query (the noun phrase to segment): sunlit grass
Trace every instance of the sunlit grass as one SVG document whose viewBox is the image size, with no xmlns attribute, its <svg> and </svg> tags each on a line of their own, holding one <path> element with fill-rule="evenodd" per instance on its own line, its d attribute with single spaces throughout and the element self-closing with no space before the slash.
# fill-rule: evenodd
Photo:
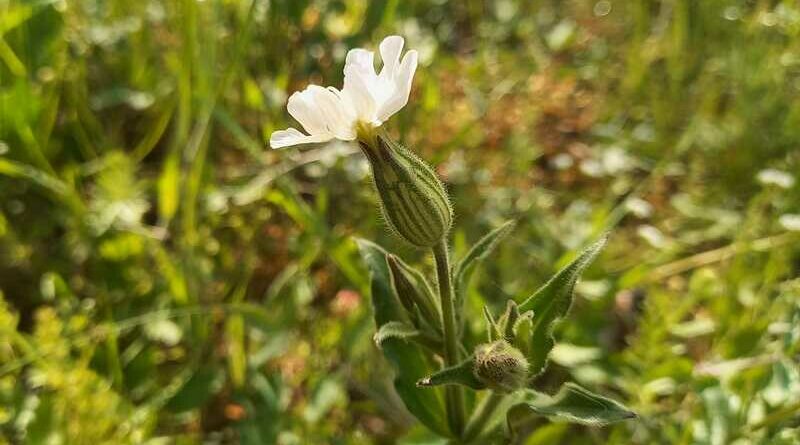
<svg viewBox="0 0 800 445">
<path fill-rule="evenodd" d="M 349 146 L 274 153 L 264 145 L 271 131 L 291 125 L 284 110 L 287 94 L 310 82 L 339 84 L 345 51 L 397 32 L 420 50 L 420 67 L 412 95 L 417 105 L 397 115 L 388 128 L 424 154 L 446 179 L 461 229 L 453 234 L 456 258 L 484 233 L 508 219 L 517 219 L 518 228 L 477 274 L 465 302 L 476 315 L 486 303 L 498 313 L 505 298 L 524 299 L 590 240 L 612 229 L 609 246 L 580 283 L 569 323 L 562 324 L 556 338 L 565 344 L 540 385 L 549 392 L 567 379 L 602 388 L 640 413 L 640 419 L 605 431 L 542 422 L 528 443 L 748 443 L 794 443 L 800 387 L 798 352 L 798 231 L 790 216 L 800 214 L 800 70 L 800 10 L 793 2 L 679 1 L 518 2 L 372 1 L 0 1 L 0 288 L 5 305 L 0 320 L 0 443 L 158 443 L 387 443 L 428 440 L 391 389 L 391 370 L 372 343 L 368 283 L 352 235 L 367 236 L 432 270 L 431 260 L 399 243 L 377 219 L 364 164 Z M 467 335 L 478 336 L 484 320 L 475 318 Z"/>
</svg>

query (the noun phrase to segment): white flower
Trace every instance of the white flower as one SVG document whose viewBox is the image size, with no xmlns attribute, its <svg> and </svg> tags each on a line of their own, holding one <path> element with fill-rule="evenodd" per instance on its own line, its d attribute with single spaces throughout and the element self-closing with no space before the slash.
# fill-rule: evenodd
<svg viewBox="0 0 800 445">
<path fill-rule="evenodd" d="M 383 67 L 379 73 L 375 73 L 373 52 L 362 49 L 352 49 L 347 53 L 344 71 L 344 85 L 341 91 L 331 87 L 325 88 L 311 84 L 303 91 L 292 94 L 288 101 L 287 110 L 302 126 L 308 134 L 293 128 L 274 132 L 270 138 L 270 146 L 274 149 L 300 144 L 325 142 L 335 138 L 347 141 L 357 139 L 356 127 L 360 125 L 379 126 L 407 104 L 419 55 L 412 49 L 400 61 L 400 57 L 405 41 L 401 36 L 389 36 L 384 39 L 379 46 Z"/>
<path fill-rule="evenodd" d="M 793 231 L 800 231 L 800 214 L 784 214 L 779 217 L 779 222 L 786 230 Z"/>
<path fill-rule="evenodd" d="M 760 171 L 757 175 L 758 181 L 765 185 L 774 185 L 786 189 L 792 188 L 795 182 L 795 178 L 789 173 L 779 170 L 770 168 Z"/>
</svg>

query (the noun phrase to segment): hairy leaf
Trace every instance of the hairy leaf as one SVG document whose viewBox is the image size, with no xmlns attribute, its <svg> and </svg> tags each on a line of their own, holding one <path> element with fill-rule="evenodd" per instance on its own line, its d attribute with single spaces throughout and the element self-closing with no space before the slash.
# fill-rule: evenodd
<svg viewBox="0 0 800 445">
<path fill-rule="evenodd" d="M 534 311 L 534 316 L 532 322 L 531 346 L 525 353 L 529 360 L 531 376 L 536 376 L 544 370 L 548 356 L 554 345 L 552 334 L 553 329 L 560 319 L 566 315 L 571 305 L 573 298 L 574 287 L 583 272 L 599 253 L 607 242 L 607 235 L 605 235 L 588 247 L 573 261 L 559 272 L 531 296 L 519 305 L 519 312 Z"/>
<path fill-rule="evenodd" d="M 427 427 L 444 436 L 449 434 L 444 415 L 443 397 L 440 391 L 416 387 L 417 381 L 430 373 L 424 353 L 418 345 L 396 338 L 383 339 L 382 351 L 395 370 L 394 386 L 409 411 L 419 419 Z M 392 290 L 386 251 L 372 242 L 359 239 L 358 243 L 362 258 L 370 271 L 370 288 L 376 326 L 379 333 L 383 326 L 390 322 L 405 322 L 404 309 Z"/>
<path fill-rule="evenodd" d="M 507 420 L 510 431 L 514 433 L 518 426 L 534 416 L 543 416 L 556 420 L 561 420 L 591 426 L 605 426 L 612 423 L 632 419 L 638 417 L 635 413 L 618 402 L 603 396 L 594 393 L 574 383 L 566 383 L 555 396 L 550 396 L 530 390 L 528 390 L 531 400 L 517 404 L 510 408 L 507 414 Z"/>
<path fill-rule="evenodd" d="M 417 308 L 422 317 L 419 321 L 424 321 L 436 334 L 441 335 L 441 313 L 430 286 L 422 273 L 405 263 L 398 257 L 390 254 L 387 258 L 393 286 L 399 299 L 411 316 Z"/>
<path fill-rule="evenodd" d="M 394 338 L 402 340 L 410 340 L 420 336 L 420 332 L 414 327 L 402 322 L 396 321 L 391 321 L 381 326 L 375 334 L 373 338 L 377 346 L 380 348 L 386 339 Z"/>
<path fill-rule="evenodd" d="M 481 238 L 453 268 L 453 272 L 455 292 L 457 303 L 456 307 L 461 307 L 469 281 L 477 265 L 484 259 L 493 252 L 499 243 L 504 238 L 513 230 L 516 223 L 515 221 L 508 221 Z"/>
<path fill-rule="evenodd" d="M 427 387 L 443 385 L 463 385 L 476 390 L 485 389 L 486 385 L 479 381 L 476 377 L 473 371 L 475 364 L 474 357 L 471 357 L 457 365 L 443 369 L 433 374 L 418 381 L 417 385 L 423 387 Z"/>
</svg>

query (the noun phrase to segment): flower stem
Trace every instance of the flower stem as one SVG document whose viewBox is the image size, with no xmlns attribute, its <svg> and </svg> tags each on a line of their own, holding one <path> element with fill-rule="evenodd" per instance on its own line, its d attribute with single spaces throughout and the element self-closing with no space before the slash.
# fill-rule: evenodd
<svg viewBox="0 0 800 445">
<path fill-rule="evenodd" d="M 455 309 L 454 305 L 447 245 L 444 239 L 432 248 L 436 265 L 437 277 L 441 302 L 444 339 L 444 353 L 445 365 L 449 367 L 457 364 L 459 360 L 459 344 L 456 326 Z M 456 437 L 460 437 L 464 426 L 465 407 L 462 389 L 454 385 L 447 385 L 445 389 L 446 393 L 446 405 L 449 423 L 451 430 Z"/>
<path fill-rule="evenodd" d="M 800 402 L 794 402 L 768 415 L 758 422 L 744 427 L 733 433 L 728 437 L 727 443 L 732 443 L 741 438 L 746 437 L 762 429 L 771 427 L 777 424 L 785 421 L 795 416 L 800 409 Z"/>
<path fill-rule="evenodd" d="M 749 427 L 749 432 L 753 432 L 761 429 L 775 425 L 788 419 L 796 415 L 797 411 L 800 411 L 800 402 L 795 402 L 777 410 L 764 418 L 760 422 L 756 423 Z"/>
<path fill-rule="evenodd" d="M 502 393 L 492 392 L 482 400 L 480 405 L 473 414 L 466 426 L 463 437 L 465 442 L 468 442 L 472 440 L 481 433 L 486 424 L 504 397 Z"/>
</svg>

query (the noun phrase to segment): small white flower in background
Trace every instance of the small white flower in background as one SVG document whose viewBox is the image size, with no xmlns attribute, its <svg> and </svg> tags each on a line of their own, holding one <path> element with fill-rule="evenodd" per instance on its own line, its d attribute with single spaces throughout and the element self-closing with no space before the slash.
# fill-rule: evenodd
<svg viewBox="0 0 800 445">
<path fill-rule="evenodd" d="M 398 35 L 384 38 L 379 47 L 383 66 L 379 74 L 374 69 L 374 52 L 363 49 L 352 49 L 347 53 L 344 71 L 344 85 L 341 91 L 331 86 L 326 88 L 310 84 L 305 90 L 291 94 L 286 109 L 302 126 L 308 135 L 294 128 L 276 131 L 270 136 L 270 146 L 274 149 L 301 144 L 326 142 L 333 139 L 349 141 L 357 138 L 357 126 L 364 125 L 378 127 L 407 104 L 415 71 L 418 63 L 418 53 L 412 49 L 400 60 L 405 40 Z"/>
<path fill-rule="evenodd" d="M 637 197 L 633 197 L 626 200 L 624 204 L 627 210 L 628 210 L 638 218 L 646 218 L 651 216 L 653 212 L 653 206 L 649 202 Z"/>
<path fill-rule="evenodd" d="M 637 229 L 637 234 L 646 241 L 652 246 L 658 248 L 662 248 L 667 247 L 668 241 L 665 235 L 657 228 L 651 225 L 640 225 Z"/>
<path fill-rule="evenodd" d="M 794 185 L 795 179 L 792 175 L 781 170 L 773 169 L 766 169 L 759 172 L 757 176 L 758 181 L 765 185 L 774 185 L 785 189 L 789 189 Z"/>
<path fill-rule="evenodd" d="M 785 214 L 780 216 L 779 223 L 786 229 L 790 231 L 800 231 L 800 214 Z"/>
</svg>

